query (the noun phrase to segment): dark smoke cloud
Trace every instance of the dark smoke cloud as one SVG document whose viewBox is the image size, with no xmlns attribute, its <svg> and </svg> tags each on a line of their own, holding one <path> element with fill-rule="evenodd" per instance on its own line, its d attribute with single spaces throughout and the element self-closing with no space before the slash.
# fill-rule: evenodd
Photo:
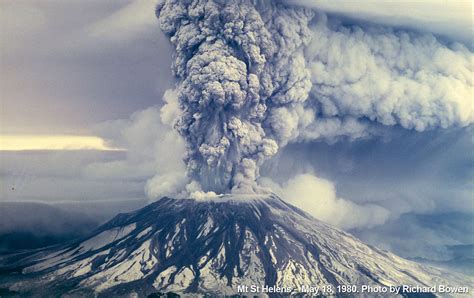
<svg viewBox="0 0 474 298">
<path fill-rule="evenodd" d="M 203 189 L 220 192 L 233 191 L 256 192 L 255 180 L 258 176 L 258 168 L 265 160 L 277 152 L 280 130 L 270 121 L 265 121 L 273 109 L 292 105 L 306 100 L 311 86 L 310 73 L 306 68 L 302 48 L 311 39 L 308 24 L 313 15 L 310 11 L 303 9 L 289 9 L 269 2 L 235 1 L 166 1 L 157 8 L 161 28 L 168 35 L 176 50 L 173 71 L 180 80 L 178 90 L 182 113 L 176 127 L 187 142 L 186 164 L 192 176 L 200 182 Z"/>
<path fill-rule="evenodd" d="M 237 0 L 233 1 L 203 0 L 188 1 L 168 0 L 158 5 L 157 14 L 161 28 L 169 37 L 176 50 L 172 69 L 178 80 L 177 89 L 180 113 L 175 126 L 186 141 L 185 160 L 190 177 L 205 191 L 224 192 L 260 192 L 256 183 L 262 163 L 277 153 L 278 149 L 291 142 L 319 139 L 334 140 L 342 137 L 357 139 L 377 134 L 380 126 L 395 125 L 419 131 L 442 127 L 465 126 L 473 122 L 473 113 L 469 95 L 472 91 L 472 53 L 460 44 L 446 46 L 431 35 L 423 35 L 372 26 L 347 26 L 307 8 L 287 6 L 275 1 Z"/>
</svg>

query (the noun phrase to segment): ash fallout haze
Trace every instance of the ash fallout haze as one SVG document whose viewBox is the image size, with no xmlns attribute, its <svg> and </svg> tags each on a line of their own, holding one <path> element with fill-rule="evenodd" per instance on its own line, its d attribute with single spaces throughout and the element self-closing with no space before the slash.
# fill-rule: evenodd
<svg viewBox="0 0 474 298">
<path fill-rule="evenodd" d="M 474 282 L 473 126 L 474 118 L 473 89 L 472 2 L 467 0 L 379 1 L 216 0 L 12 1 L 0 1 L 1 60 L 0 181 L 0 296 L 150 296 L 173 292 L 182 295 L 292 295 L 300 294 L 345 295 L 353 293 L 369 296 L 385 291 L 394 297 L 419 292 L 431 296 L 471 295 Z"/>
</svg>

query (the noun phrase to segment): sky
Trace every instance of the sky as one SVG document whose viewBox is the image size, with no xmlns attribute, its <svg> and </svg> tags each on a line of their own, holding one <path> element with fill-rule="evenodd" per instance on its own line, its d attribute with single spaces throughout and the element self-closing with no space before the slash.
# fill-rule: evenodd
<svg viewBox="0 0 474 298">
<path fill-rule="evenodd" d="M 439 36 L 457 40 L 467 44 L 472 44 L 472 0 L 419 0 L 415 1 L 411 0 L 359 0 L 355 1 L 339 0 L 287 0 L 284 2 L 316 8 L 329 12 L 347 17 L 369 22 L 387 25 L 398 28 L 409 28 L 413 30 L 429 32 L 435 33 Z"/>
<path fill-rule="evenodd" d="M 168 40 L 158 27 L 154 11 L 155 2 L 115 0 L 93 1 L 26 0 L 14 1 L 0 1 L 1 55 L 0 90 L 1 99 L 0 142 L 0 201 L 38 201 L 45 202 L 147 200 L 182 186 L 184 143 L 169 124 L 175 117 L 176 107 L 169 107 L 176 95 L 170 89 L 176 84 L 171 69 L 173 50 Z M 420 132 L 395 125 L 386 127 L 377 135 L 353 140 L 305 140 L 290 144 L 261 167 L 262 183 L 322 220 L 350 231 L 373 245 L 394 251 L 407 257 L 450 258 L 448 246 L 474 244 L 472 234 L 474 215 L 472 197 L 474 172 L 472 125 L 444 129 L 436 128 Z M 431 33 L 445 43 L 460 43 L 472 51 L 472 3 L 468 1 L 404 1 L 396 5 L 389 1 L 358 1 L 356 10 L 352 1 L 285 1 L 320 9 L 332 16 L 363 26 L 368 22 L 415 32 Z M 442 228 L 432 224 L 437 218 L 447 223 Z"/>
<path fill-rule="evenodd" d="M 2 104 L 2 121 L 1 130 L 3 134 L 91 134 L 91 125 L 105 120 L 125 118 L 135 111 L 152 105 L 159 101 L 162 94 L 173 82 L 170 69 L 171 48 L 155 22 L 153 1 L 139 1 L 135 2 L 119 0 L 89 1 L 32 1 L 22 0 L 18 1 L 1 1 L 1 64 L 0 85 Z"/>
</svg>

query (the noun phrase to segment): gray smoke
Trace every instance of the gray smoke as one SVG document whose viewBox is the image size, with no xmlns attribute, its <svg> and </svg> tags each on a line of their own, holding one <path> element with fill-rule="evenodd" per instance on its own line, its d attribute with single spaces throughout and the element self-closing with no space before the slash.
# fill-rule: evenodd
<svg viewBox="0 0 474 298">
<path fill-rule="evenodd" d="M 168 35 L 176 50 L 173 69 L 180 82 L 178 87 L 179 101 L 182 113 L 176 127 L 185 139 L 187 146 L 186 164 L 192 177 L 199 181 L 203 190 L 221 192 L 234 191 L 255 192 L 259 166 L 278 151 L 278 137 L 274 134 L 278 132 L 267 119 L 271 110 L 280 107 L 289 107 L 307 99 L 311 87 L 310 72 L 306 67 L 302 49 L 310 40 L 309 22 L 314 15 L 306 9 L 291 9 L 266 1 L 183 1 L 169 0 L 158 7 L 158 16 L 161 28 Z"/>
<path fill-rule="evenodd" d="M 325 16 L 321 16 L 313 27 L 313 40 L 307 50 L 307 56 L 313 84 L 312 95 L 320 104 L 324 116 L 350 116 L 358 118 L 367 118 L 385 125 L 400 125 L 405 128 L 420 131 L 430 128 L 440 127 L 445 128 L 455 125 L 464 126 L 472 122 L 474 118 L 472 105 L 473 75 L 472 53 L 465 47 L 460 44 L 453 44 L 451 48 L 441 44 L 433 35 L 422 35 L 383 28 L 362 28 L 357 26 L 348 28 L 337 23 L 331 24 Z"/>
<path fill-rule="evenodd" d="M 374 27 L 344 26 L 336 21 L 332 22 L 324 15 L 305 8 L 288 6 L 274 1 L 242 0 L 168 0 L 158 5 L 157 14 L 161 29 L 168 35 L 176 50 L 172 68 L 178 80 L 177 92 L 181 114 L 174 126 L 185 139 L 187 151 L 185 158 L 189 175 L 204 191 L 227 192 L 259 192 L 256 182 L 259 175 L 259 166 L 289 142 L 346 137 L 353 139 L 369 136 L 377 132 L 377 128 L 384 125 L 396 125 L 420 131 L 430 128 L 469 125 L 474 119 L 470 96 L 472 89 L 472 52 L 457 43 L 449 47 L 439 42 L 435 37 Z"/>
</svg>

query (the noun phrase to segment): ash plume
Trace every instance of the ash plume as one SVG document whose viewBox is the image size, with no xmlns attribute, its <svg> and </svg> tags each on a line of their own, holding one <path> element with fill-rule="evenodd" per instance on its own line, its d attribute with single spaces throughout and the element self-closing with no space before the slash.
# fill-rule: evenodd
<svg viewBox="0 0 474 298">
<path fill-rule="evenodd" d="M 346 137 L 353 140 L 375 134 L 379 126 L 394 125 L 419 131 L 441 127 L 470 125 L 474 118 L 469 94 L 472 94 L 472 53 L 461 44 L 445 45 L 431 35 L 397 31 L 375 26 L 345 26 L 336 19 L 332 21 L 325 15 L 307 8 L 289 6 L 275 1 L 239 0 L 167 0 L 157 6 L 157 15 L 161 29 L 168 35 L 176 50 L 173 63 L 173 71 L 178 80 L 177 89 L 180 114 L 174 125 L 186 142 L 185 161 L 189 176 L 205 191 L 224 192 L 259 192 L 256 182 L 261 164 L 289 142 Z"/>
<path fill-rule="evenodd" d="M 175 126 L 187 142 L 187 151 L 185 159 L 190 175 L 201 183 L 203 190 L 221 192 L 234 191 L 255 192 L 259 166 L 278 151 L 278 138 L 271 122 L 266 122 L 269 112 L 277 107 L 285 107 L 307 99 L 311 87 L 310 72 L 306 69 L 302 48 L 311 39 L 308 24 L 313 15 L 308 9 L 287 9 L 280 5 L 268 2 L 238 1 L 172 1 L 166 1 L 158 7 L 158 16 L 161 28 L 168 35 L 176 50 L 173 71 L 180 81 L 178 88 L 179 100 L 182 113 Z"/>
<path fill-rule="evenodd" d="M 472 63 L 473 55 L 464 45 L 454 43 L 449 46 L 440 43 L 433 35 L 393 30 L 389 28 L 377 27 L 344 26 L 327 18 L 324 14 L 318 18 L 312 28 L 313 40 L 306 50 L 307 57 L 313 84 L 311 95 L 320 106 L 321 113 L 326 117 L 337 116 L 350 116 L 358 119 L 363 118 L 386 125 L 399 125 L 404 128 L 422 131 L 432 128 L 469 125 L 474 119 L 472 100 L 473 83 L 472 78 L 474 67 Z"/>
</svg>

